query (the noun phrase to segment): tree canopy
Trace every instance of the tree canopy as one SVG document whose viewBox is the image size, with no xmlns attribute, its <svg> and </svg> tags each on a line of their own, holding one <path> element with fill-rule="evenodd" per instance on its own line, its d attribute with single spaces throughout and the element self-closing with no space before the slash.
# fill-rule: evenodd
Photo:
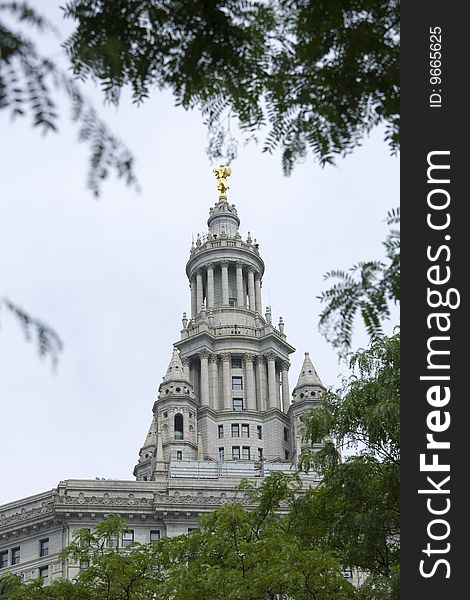
<svg viewBox="0 0 470 600">
<path fill-rule="evenodd" d="M 136 543 L 123 550 L 109 546 L 109 540 L 125 531 L 127 525 L 121 518 L 113 516 L 97 524 L 94 531 L 81 530 L 75 534 L 73 543 L 63 551 L 63 559 L 87 567 L 81 568 L 75 582 L 56 581 L 44 589 L 38 581 L 24 584 L 9 575 L 1 582 L 6 600 L 41 600 L 45 598 L 71 600 L 146 600 L 150 598 L 157 600 L 287 600 L 354 600 L 356 591 L 350 582 L 344 578 L 340 562 L 334 551 L 324 548 L 305 545 L 288 510 L 295 502 L 300 488 L 299 481 L 280 473 L 274 473 L 265 479 L 259 488 L 246 484 L 242 491 L 254 506 L 246 507 L 235 501 L 222 506 L 200 520 L 198 529 L 188 534 L 143 545 Z"/>
<path fill-rule="evenodd" d="M 350 374 L 344 378 L 340 389 L 327 391 L 323 396 L 321 406 L 310 411 L 303 417 L 308 441 L 324 440 L 324 447 L 317 452 L 304 451 L 299 464 L 303 470 L 317 469 L 323 479 L 317 489 L 308 491 L 297 503 L 298 519 L 305 524 L 305 543 L 314 540 L 322 547 L 335 548 L 345 564 L 356 567 L 369 576 L 359 590 L 360 598 L 374 600 L 399 600 L 400 497 L 400 334 L 397 327 L 392 337 L 383 335 L 383 321 L 390 316 L 388 302 L 399 302 L 400 278 L 400 240 L 398 231 L 392 228 L 385 242 L 387 261 L 372 261 L 359 263 L 348 272 L 332 270 L 325 278 L 339 280 L 319 298 L 328 304 L 320 317 L 320 327 L 344 358 L 351 345 L 355 314 L 360 314 L 370 337 L 369 347 L 348 354 Z M 392 211 L 387 217 L 388 225 L 399 223 L 399 211 Z"/>
<path fill-rule="evenodd" d="M 25 2 L 1 2 L 0 7 L 0 108 L 9 112 L 12 118 L 31 116 L 33 126 L 38 128 L 44 133 L 56 132 L 58 128 L 58 92 L 63 94 L 70 104 L 72 121 L 78 125 L 78 135 L 79 141 L 88 143 L 91 149 L 87 182 L 90 190 L 98 197 L 101 184 L 111 171 L 126 180 L 128 184 L 137 184 L 133 168 L 133 157 L 124 144 L 112 133 L 87 99 L 77 81 L 57 65 L 55 61 L 42 53 L 38 48 L 37 36 L 47 33 L 54 35 L 57 33 L 53 25 L 35 9 Z"/>
<path fill-rule="evenodd" d="M 213 1 L 197 0 L 71 0 L 65 4 L 65 16 L 75 21 L 76 29 L 65 43 L 76 76 L 82 79 L 93 77 L 100 83 L 107 100 L 118 104 L 122 88 L 130 86 L 135 103 L 145 101 L 153 89 L 170 89 L 178 105 L 200 109 L 212 135 L 209 151 L 213 158 L 223 157 L 226 133 L 225 119 L 230 115 L 236 118 L 243 134 L 249 137 L 261 130 L 265 152 L 281 147 L 283 169 L 287 173 L 311 151 L 321 164 L 333 162 L 335 155 L 349 153 L 375 125 L 383 123 L 386 129 L 386 138 L 392 150 L 397 150 L 399 138 L 399 2 L 395 0 L 274 0 L 267 2 L 244 0 Z"/>
<path fill-rule="evenodd" d="M 387 214 L 386 222 L 391 227 L 384 244 L 386 255 L 385 260 L 375 260 L 363 261 L 351 267 L 349 271 L 333 270 L 325 274 L 324 279 L 334 282 L 332 287 L 322 292 L 319 297 L 320 301 L 326 305 L 320 316 L 319 328 L 326 338 L 339 352 L 343 358 L 351 348 L 355 317 L 359 314 L 371 340 L 378 339 L 383 335 L 383 324 L 390 316 L 390 305 L 399 303 L 400 297 L 400 231 L 394 227 L 400 223 L 400 209 L 394 209 Z"/>
</svg>

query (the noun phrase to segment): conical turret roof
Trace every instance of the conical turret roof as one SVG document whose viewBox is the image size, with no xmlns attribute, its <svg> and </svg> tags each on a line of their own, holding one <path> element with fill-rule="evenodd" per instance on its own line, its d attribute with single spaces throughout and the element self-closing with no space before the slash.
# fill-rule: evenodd
<svg viewBox="0 0 470 600">
<path fill-rule="evenodd" d="M 304 360 L 296 386 L 294 390 L 306 386 L 320 386 L 324 387 L 314 367 L 308 352 L 305 352 L 305 356 Z"/>
<path fill-rule="evenodd" d="M 186 373 L 181 360 L 178 350 L 174 348 L 170 362 L 162 383 L 177 382 L 183 382 L 189 384 L 191 387 L 191 383 L 187 374 Z"/>
</svg>

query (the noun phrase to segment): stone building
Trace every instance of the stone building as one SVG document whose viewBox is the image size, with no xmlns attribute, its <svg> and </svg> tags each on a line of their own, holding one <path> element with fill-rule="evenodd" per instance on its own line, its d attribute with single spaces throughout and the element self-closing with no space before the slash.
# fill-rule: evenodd
<svg viewBox="0 0 470 600">
<path fill-rule="evenodd" d="M 183 314 L 180 338 L 175 344 L 168 367 L 153 405 L 151 422 L 134 470 L 135 481 L 89 480 L 62 480 L 55 489 L 0 507 L 0 575 L 8 569 L 27 579 L 41 576 L 48 582 L 55 578 L 73 578 L 80 567 L 59 559 L 59 553 L 71 540 L 76 529 L 93 527 L 97 521 L 112 513 L 121 514 L 129 523 L 129 532 L 118 542 L 124 547 L 132 541 L 145 542 L 164 536 L 180 535 L 195 527 L 201 515 L 234 498 L 247 502 L 236 489 L 242 478 L 260 480 L 273 471 L 293 472 L 299 454 L 305 445 L 301 418 L 305 411 L 319 403 L 324 388 L 307 353 L 296 385 L 291 394 L 289 383 L 289 356 L 296 350 L 287 340 L 282 317 L 276 327 L 272 321 L 270 307 L 263 308 L 262 285 L 265 268 L 257 242 L 248 234 L 244 240 L 239 231 L 240 221 L 235 206 L 227 201 L 229 167 L 214 169 L 218 181 L 219 199 L 209 210 L 208 231 L 192 245 L 186 271 L 190 286 L 190 318 Z M 310 486 L 315 483 L 315 474 L 301 475 Z"/>
</svg>

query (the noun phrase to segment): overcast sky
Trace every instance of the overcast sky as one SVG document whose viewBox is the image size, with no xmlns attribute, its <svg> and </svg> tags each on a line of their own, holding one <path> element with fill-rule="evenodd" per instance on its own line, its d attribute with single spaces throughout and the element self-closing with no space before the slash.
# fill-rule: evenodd
<svg viewBox="0 0 470 600">
<path fill-rule="evenodd" d="M 190 312 L 190 295 L 185 269 L 193 234 L 205 232 L 209 208 L 217 199 L 216 181 L 205 152 L 207 138 L 200 114 L 173 107 L 172 96 L 155 92 L 147 103 L 138 109 L 125 100 L 119 109 L 99 107 L 109 126 L 133 149 L 141 191 L 139 195 L 120 182 L 108 181 L 98 202 L 85 188 L 87 148 L 76 143 L 76 132 L 63 110 L 60 134 L 43 138 L 26 120 L 12 122 L 0 111 L 0 296 L 5 295 L 54 328 L 66 344 L 56 369 L 39 359 L 34 344 L 26 342 L 16 321 L 4 311 L 0 314 L 0 432 L 2 456 L 0 463 L 0 504 L 53 488 L 61 479 L 102 477 L 133 480 L 132 472 L 151 419 L 151 408 L 180 330 L 182 311 Z M 318 317 L 321 307 L 316 297 L 325 287 L 322 274 L 333 268 L 348 268 L 359 260 L 382 258 L 387 228 L 384 221 L 387 211 L 399 204 L 399 165 L 382 140 L 383 132 L 375 131 L 362 147 L 333 167 L 319 168 L 310 157 L 287 179 L 282 174 L 279 154 L 267 155 L 254 145 L 239 148 L 239 155 L 232 165 L 229 200 L 237 205 L 243 239 L 249 231 L 257 238 L 266 267 L 263 285 L 263 305 L 271 304 L 275 323 L 283 316 L 289 341 L 298 351 L 291 357 L 290 384 L 295 386 L 305 350 L 309 352 L 320 377 L 326 385 L 337 386 L 339 372 L 345 372 L 334 351 L 318 333 Z M 55 2 L 44 2 L 50 16 L 64 31 Z M 86 94 L 99 106 L 101 96 L 90 86 Z M 355 344 L 361 345 L 367 339 L 358 333 Z"/>
</svg>

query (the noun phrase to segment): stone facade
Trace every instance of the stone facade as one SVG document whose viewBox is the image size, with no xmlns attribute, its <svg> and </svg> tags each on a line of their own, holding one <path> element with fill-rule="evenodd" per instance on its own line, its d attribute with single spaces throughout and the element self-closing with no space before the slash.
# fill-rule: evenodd
<svg viewBox="0 0 470 600">
<path fill-rule="evenodd" d="M 289 384 L 289 357 L 295 350 L 287 341 L 282 317 L 276 328 L 272 322 L 270 307 L 262 308 L 262 284 L 265 268 L 257 243 L 249 234 L 244 241 L 239 232 L 240 221 L 235 207 L 222 195 L 209 214 L 208 231 L 193 244 L 186 267 L 190 288 L 191 319 L 183 314 L 180 338 L 175 344 L 168 369 L 159 387 L 153 406 L 151 423 L 134 470 L 135 481 L 92 480 L 88 481 L 69 480 L 60 482 L 56 489 L 0 507 L 0 574 L 6 569 L 19 573 L 26 579 L 43 576 L 47 582 L 60 577 L 73 578 L 80 567 L 59 559 L 59 552 L 71 541 L 74 530 L 92 528 L 97 521 L 112 513 L 120 514 L 127 520 L 135 542 L 147 542 L 153 537 L 179 535 L 196 526 L 199 516 L 226 502 L 247 500 L 236 488 L 243 477 L 259 481 L 273 471 L 293 472 L 299 454 L 305 446 L 301 417 L 306 410 L 319 403 L 324 388 L 307 353 L 291 398 Z M 307 485 L 315 485 L 316 475 L 302 475 Z"/>
</svg>

